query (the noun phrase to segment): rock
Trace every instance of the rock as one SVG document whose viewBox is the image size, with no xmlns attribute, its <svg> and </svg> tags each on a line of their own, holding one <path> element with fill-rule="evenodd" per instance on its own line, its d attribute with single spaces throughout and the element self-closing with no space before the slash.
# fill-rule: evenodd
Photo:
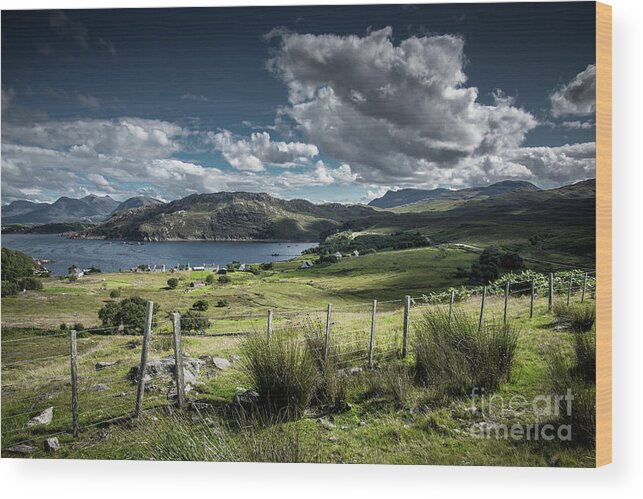
<svg viewBox="0 0 643 499">
<path fill-rule="evenodd" d="M 121 392 L 116 394 L 115 393 L 114 397 L 123 397 L 127 396 L 127 393 L 125 392 Z"/>
<path fill-rule="evenodd" d="M 97 371 L 100 370 L 110 367 L 116 364 L 116 362 L 112 362 L 102 361 L 101 362 L 97 362 L 95 365 L 95 368 Z"/>
<path fill-rule="evenodd" d="M 5 450 L 12 453 L 23 454 L 28 454 L 32 453 L 37 449 L 34 447 L 29 445 L 23 444 L 19 444 L 6 448 Z"/>
<path fill-rule="evenodd" d="M 29 409 L 33 410 L 38 406 L 45 402 L 54 398 L 54 394 L 52 393 L 45 393 L 36 397 L 36 398 Z"/>
<path fill-rule="evenodd" d="M 245 408 L 251 407 L 257 404 L 259 398 L 259 394 L 252 390 L 244 390 L 246 391 L 236 393 L 233 398 L 233 402 L 238 405 Z"/>
<path fill-rule="evenodd" d="M 404 424 L 403 427 L 405 429 L 410 429 L 410 425 L 406 424 Z"/>
<path fill-rule="evenodd" d="M 231 355 L 230 358 L 231 363 L 237 363 L 241 361 L 241 357 L 237 355 Z"/>
<path fill-rule="evenodd" d="M 215 367 L 216 368 L 220 370 L 227 370 L 230 366 L 230 361 L 227 361 L 229 360 L 223 358 L 213 357 L 212 362 Z"/>
<path fill-rule="evenodd" d="M 44 442 L 44 450 L 47 452 L 55 452 L 59 450 L 60 449 L 60 445 L 59 441 L 57 437 L 50 437 L 52 438 L 47 438 Z"/>
<path fill-rule="evenodd" d="M 107 391 L 111 388 L 108 385 L 104 384 L 98 384 L 93 387 L 92 386 L 92 391 Z"/>
<path fill-rule="evenodd" d="M 175 362 L 173 357 L 162 359 L 154 359 L 147 362 L 144 379 L 146 384 L 156 378 L 163 377 L 168 378 L 168 381 L 174 377 L 175 367 Z M 183 359 L 184 385 L 194 385 L 201 368 L 206 363 L 199 359 L 187 357 Z M 134 383 L 138 382 L 139 374 L 139 366 L 133 366 L 128 373 L 128 378 Z"/>
<path fill-rule="evenodd" d="M 336 425 L 328 420 L 324 418 L 320 418 L 320 420 L 319 420 L 322 426 L 323 427 L 328 430 L 336 428 Z"/>
<path fill-rule="evenodd" d="M 340 429 L 343 430 L 347 430 L 348 428 L 348 426 L 341 426 Z"/>
<path fill-rule="evenodd" d="M 360 421 L 358 424 L 358 426 L 363 427 L 367 425 L 368 424 L 364 421 Z"/>
<path fill-rule="evenodd" d="M 27 426 L 30 427 L 40 425 L 46 425 L 50 424 L 53 418 L 53 407 L 49 407 L 43 411 L 39 414 L 28 421 Z"/>
<path fill-rule="evenodd" d="M 472 407 L 467 407 L 465 410 L 466 413 L 472 415 L 472 416 L 476 414 L 478 410 L 477 409 L 475 406 L 470 406 Z"/>
<path fill-rule="evenodd" d="M 337 437 L 335 436 L 331 436 L 327 439 L 332 442 L 333 442 L 337 441 Z"/>
</svg>

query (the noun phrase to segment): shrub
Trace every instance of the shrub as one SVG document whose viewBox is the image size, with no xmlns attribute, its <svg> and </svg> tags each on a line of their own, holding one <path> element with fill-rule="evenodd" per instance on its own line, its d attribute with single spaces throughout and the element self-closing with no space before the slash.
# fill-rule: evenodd
<svg viewBox="0 0 643 499">
<path fill-rule="evenodd" d="M 227 299 L 219 299 L 217 302 L 217 307 L 221 308 L 229 306 L 229 303 Z"/>
<path fill-rule="evenodd" d="M 119 298 L 121 295 L 121 291 L 117 289 L 115 289 L 109 292 L 111 293 L 109 294 L 110 298 Z"/>
<path fill-rule="evenodd" d="M 19 281 L 19 285 L 21 289 L 28 290 L 42 290 L 43 286 L 42 281 L 35 277 L 25 277 Z"/>
<path fill-rule="evenodd" d="M 314 393 L 316 383 L 317 371 L 315 364 L 308 350 L 296 339 L 286 336 L 277 335 L 272 337 L 270 342 L 262 335 L 252 335 L 245 340 L 241 348 L 244 358 L 242 368 L 251 386 L 258 394 L 258 405 L 270 414 L 286 419 L 296 419 L 302 416 Z"/>
<path fill-rule="evenodd" d="M 194 304 L 193 302 L 192 308 L 193 310 L 202 311 L 207 311 L 209 307 L 209 303 L 205 300 L 197 300 Z"/>
<path fill-rule="evenodd" d="M 10 296 L 15 296 L 19 293 L 20 289 L 17 283 L 15 282 L 3 280 L 1 283 L 1 297 Z"/>
<path fill-rule="evenodd" d="M 554 304 L 553 312 L 559 323 L 565 325 L 575 332 L 586 332 L 590 330 L 594 324 L 596 318 L 595 305 L 591 303 L 575 303 L 568 305 L 564 303 L 558 302 Z"/>
<path fill-rule="evenodd" d="M 79 323 L 74 323 L 71 327 L 71 329 L 76 331 L 78 332 L 83 331 L 85 330 L 85 326 L 81 323 L 77 322 Z"/>
<path fill-rule="evenodd" d="M 218 279 L 218 282 L 223 283 L 227 283 L 231 282 L 231 280 L 229 276 L 225 275 L 220 275 Z"/>
<path fill-rule="evenodd" d="M 63 323 L 60 324 L 59 329 L 62 331 L 66 331 L 68 328 L 67 324 L 63 322 Z"/>
<path fill-rule="evenodd" d="M 206 284 L 211 285 L 215 282 L 215 275 L 212 273 L 207 275 L 205 280 Z"/>
<path fill-rule="evenodd" d="M 331 346 L 328 357 L 325 359 L 325 334 L 320 324 L 314 324 L 310 323 L 306 327 L 305 343 L 307 351 L 313 360 L 317 370 L 317 380 L 313 396 L 314 401 L 317 406 L 327 408 L 333 410 L 342 410 L 346 408 L 346 386 L 347 376 L 340 371 L 339 367 L 339 352 L 336 346 Z"/>
<path fill-rule="evenodd" d="M 98 312 L 98 316 L 104 327 L 115 327 L 123 326 L 125 332 L 132 334 L 137 333 L 142 333 L 144 326 L 147 303 L 142 297 L 134 296 L 135 297 L 126 298 L 118 302 L 111 301 L 105 304 Z M 153 326 L 155 323 L 155 318 L 159 308 L 158 304 L 154 304 L 153 311 Z"/>
<path fill-rule="evenodd" d="M 596 377 L 596 342 L 595 331 L 579 332 L 574 333 L 574 351 L 576 358 L 575 374 L 580 378 L 587 383 L 595 383 Z"/>
<path fill-rule="evenodd" d="M 275 263 L 271 262 L 260 263 L 260 269 L 264 271 L 269 271 L 274 269 L 274 264 Z"/>
<path fill-rule="evenodd" d="M 170 289 L 174 289 L 178 286 L 179 282 L 180 281 L 176 278 L 171 278 L 167 280 L 167 284 Z"/>
<path fill-rule="evenodd" d="M 201 312 L 193 310 L 190 310 L 181 315 L 181 329 L 184 331 L 189 333 L 204 334 L 207 329 L 211 324 L 210 320 Z"/>
<path fill-rule="evenodd" d="M 477 317 L 455 310 L 451 322 L 445 310 L 431 310 L 423 315 L 415 326 L 414 344 L 415 358 L 415 376 L 418 382 L 434 388 L 440 393 L 463 395 L 469 394 L 475 388 L 491 391 L 497 389 L 502 382 L 508 379 L 514 362 L 519 332 L 510 324 L 490 324 L 479 328 Z"/>
</svg>

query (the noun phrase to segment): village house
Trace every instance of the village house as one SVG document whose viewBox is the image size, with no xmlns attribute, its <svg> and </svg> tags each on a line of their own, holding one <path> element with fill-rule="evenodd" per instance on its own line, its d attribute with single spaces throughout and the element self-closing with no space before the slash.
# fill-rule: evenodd
<svg viewBox="0 0 643 499">
<path fill-rule="evenodd" d="M 307 260 L 303 262 L 302 263 L 299 267 L 301 269 L 307 269 L 313 267 L 313 262 L 309 260 Z"/>
</svg>

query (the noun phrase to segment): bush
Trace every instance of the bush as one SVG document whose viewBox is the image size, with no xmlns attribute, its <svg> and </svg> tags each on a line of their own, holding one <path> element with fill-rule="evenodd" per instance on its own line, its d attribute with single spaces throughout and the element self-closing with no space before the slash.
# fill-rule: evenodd
<svg viewBox="0 0 643 499">
<path fill-rule="evenodd" d="M 497 389 L 502 382 L 508 379 L 514 362 L 519 332 L 510 324 L 490 324 L 479 328 L 477 317 L 455 310 L 451 322 L 445 310 L 431 310 L 423 315 L 416 324 L 413 342 L 415 354 L 415 376 L 417 381 L 433 388 L 443 394 L 469 395 L 474 388 L 484 389 L 488 392 Z"/>
<path fill-rule="evenodd" d="M 317 369 L 317 380 L 313 396 L 314 405 L 336 411 L 340 411 L 345 409 L 347 404 L 346 397 L 346 386 L 347 376 L 339 370 L 339 352 L 336 346 L 331 346 L 328 357 L 325 359 L 325 331 L 323 331 L 321 325 L 312 323 L 307 325 L 305 339 L 306 348 L 314 363 Z"/>
<path fill-rule="evenodd" d="M 229 303 L 227 299 L 219 299 L 217 302 L 217 307 L 221 308 L 229 306 Z"/>
<path fill-rule="evenodd" d="M 192 309 L 195 310 L 199 311 L 203 311 L 203 312 L 208 310 L 209 306 L 208 302 L 205 300 L 198 300 L 192 305 Z"/>
<path fill-rule="evenodd" d="M 587 332 L 574 332 L 574 351 L 576 358 L 575 374 L 580 378 L 587 383 L 595 383 L 596 377 L 596 342 L 595 331 Z"/>
<path fill-rule="evenodd" d="M 215 282 L 215 275 L 212 273 L 207 275 L 205 280 L 206 284 L 211 285 Z"/>
<path fill-rule="evenodd" d="M 125 332 L 132 334 L 143 332 L 147 303 L 142 297 L 134 296 L 135 297 L 126 298 L 118 302 L 108 302 L 98 311 L 98 316 L 101 321 L 103 326 L 117 328 L 115 327 L 123 326 Z M 159 308 L 158 304 L 154 304 L 153 311 L 153 325 L 155 325 L 155 318 Z"/>
<path fill-rule="evenodd" d="M 110 298 L 119 298 L 121 295 L 121 291 L 117 289 L 110 291 L 110 295 L 109 293 Z"/>
<path fill-rule="evenodd" d="M 43 286 L 42 281 L 35 277 L 25 277 L 19 281 L 19 285 L 22 289 L 27 290 L 42 290 Z"/>
<path fill-rule="evenodd" d="M 211 324 L 210 320 L 201 312 L 193 310 L 190 310 L 181 315 L 181 329 L 184 331 L 189 333 L 204 334 L 207 329 Z"/>
<path fill-rule="evenodd" d="M 315 390 L 317 374 L 317 368 L 308 350 L 296 339 L 279 335 L 273 336 L 270 342 L 262 335 L 252 335 L 245 340 L 241 348 L 244 358 L 242 368 L 251 386 L 258 394 L 258 405 L 269 414 L 286 419 L 297 419 L 301 417 L 310 402 Z"/>
<path fill-rule="evenodd" d="M 575 303 L 568 305 L 564 303 L 558 302 L 554 304 L 553 312 L 559 323 L 565 325 L 575 332 L 587 332 L 593 327 L 596 318 L 595 305 L 591 303 Z"/>
<path fill-rule="evenodd" d="M 225 275 L 220 275 L 218 279 L 218 282 L 223 283 L 227 283 L 231 282 L 231 280 L 229 276 Z"/>
<path fill-rule="evenodd" d="M 20 292 L 20 288 L 16 282 L 9 281 L 3 280 L 1 283 L 1 297 L 11 296 L 15 296 Z"/>
<path fill-rule="evenodd" d="M 170 289 L 174 289 L 178 287 L 179 282 L 178 278 L 171 278 L 167 280 L 167 284 Z"/>
</svg>

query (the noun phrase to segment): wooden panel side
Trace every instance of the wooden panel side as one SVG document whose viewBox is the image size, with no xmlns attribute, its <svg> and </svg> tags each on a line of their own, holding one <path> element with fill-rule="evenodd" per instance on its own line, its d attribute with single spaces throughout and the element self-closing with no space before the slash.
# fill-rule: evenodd
<svg viewBox="0 0 643 499">
<path fill-rule="evenodd" d="M 612 459 L 612 286 L 612 112 L 612 31 L 611 6 L 596 2 L 596 58 L 597 70 L 596 93 L 596 132 L 597 208 L 596 212 L 597 288 L 596 300 L 597 306 L 596 338 L 597 344 L 597 363 L 596 422 L 597 426 L 596 451 L 596 465 L 600 466 L 611 463 Z"/>
</svg>

